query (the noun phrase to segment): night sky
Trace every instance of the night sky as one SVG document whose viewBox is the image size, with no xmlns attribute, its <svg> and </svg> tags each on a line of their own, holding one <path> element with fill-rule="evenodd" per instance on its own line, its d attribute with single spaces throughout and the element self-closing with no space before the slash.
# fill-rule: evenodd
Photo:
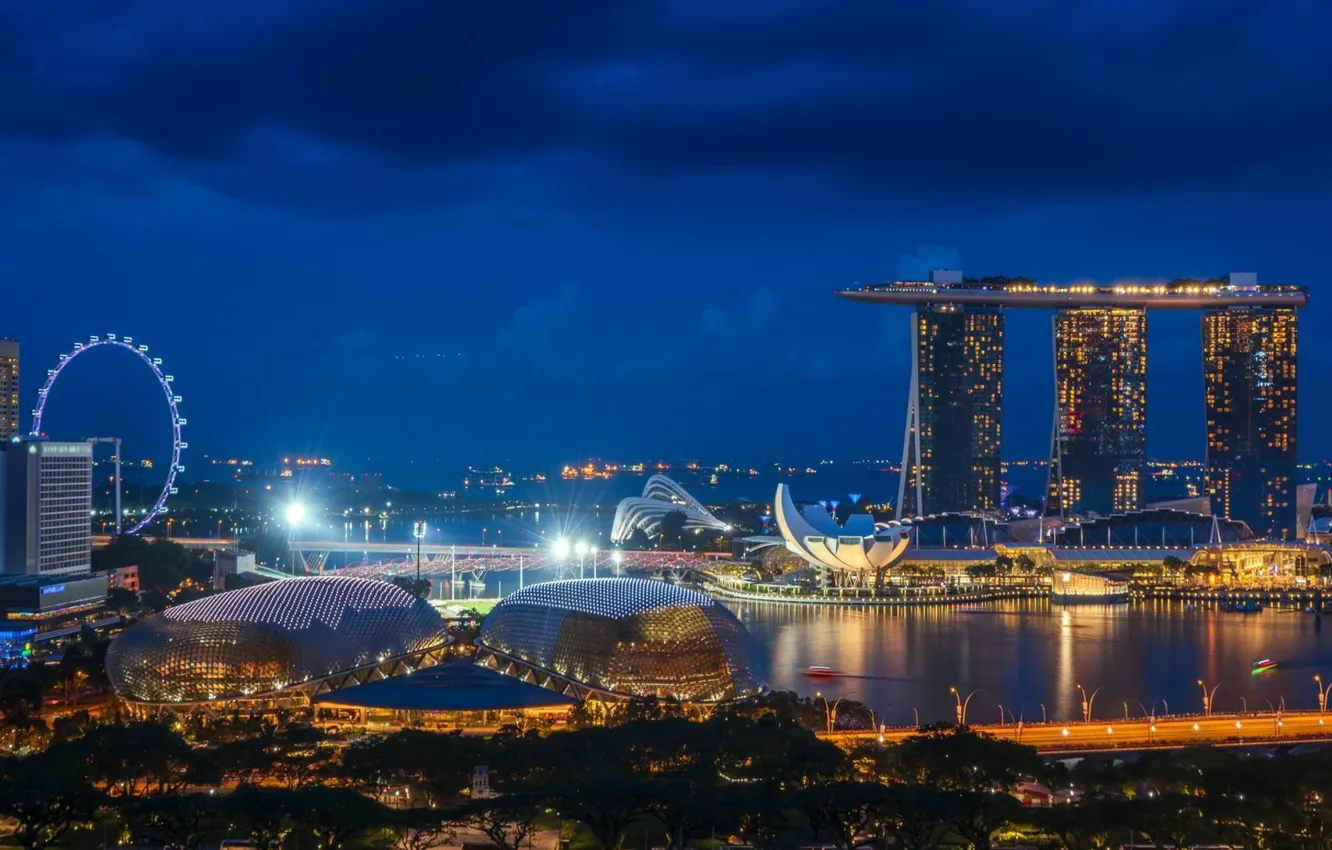
<svg viewBox="0 0 1332 850">
<path fill-rule="evenodd" d="M 1332 372 L 1331 304 L 1322 295 L 1332 203 L 1332 3 L 1135 0 L 999 2 L 486 2 L 301 0 L 267 3 L 3 0 L 0 4 L 0 333 L 23 342 L 25 403 L 62 350 L 91 333 L 128 333 L 164 359 L 184 400 L 193 463 L 205 452 L 262 459 L 300 450 L 329 455 L 350 466 L 397 468 L 410 461 L 553 463 L 588 455 L 804 462 L 899 454 L 910 358 L 907 311 L 841 302 L 832 289 L 956 266 L 972 275 L 1023 274 L 1051 281 L 1179 278 L 1256 270 L 1262 282 L 1308 284 L 1314 291 L 1301 328 L 1301 457 L 1332 456 L 1323 376 Z M 147 455 L 167 436 L 161 395 L 138 365 L 101 351 L 74 365 L 53 396 L 48 426 L 55 437 L 120 433 Z M 1202 457 L 1203 427 L 1198 314 L 1151 315 L 1149 453 L 1163 457 Z M 1008 457 L 1037 457 L 1049 446 L 1052 375 L 1049 313 L 1009 314 L 1005 447 Z"/>
</svg>

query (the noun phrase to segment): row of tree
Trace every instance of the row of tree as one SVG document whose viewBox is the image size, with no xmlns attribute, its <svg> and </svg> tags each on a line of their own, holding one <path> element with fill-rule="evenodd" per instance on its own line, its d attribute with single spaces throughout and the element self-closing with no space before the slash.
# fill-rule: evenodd
<svg viewBox="0 0 1332 850">
<path fill-rule="evenodd" d="M 1043 762 L 1032 749 L 953 727 L 928 728 L 896 745 L 869 744 L 847 751 L 813 735 L 805 703 L 787 694 L 717 713 L 703 721 L 669 717 L 546 734 L 509 729 L 489 738 L 410 731 L 345 741 L 313 727 L 247 718 L 183 718 L 168 722 L 92 725 L 70 731 L 38 754 L 0 760 L 0 814 L 16 823 L 14 837 L 25 850 L 40 850 L 89 825 L 129 838 L 193 848 L 223 835 L 248 838 L 256 847 L 275 848 L 286 842 L 332 850 L 357 838 L 390 841 L 399 850 L 422 850 L 467 827 L 503 850 L 520 850 L 537 828 L 558 828 L 587 845 L 611 849 L 663 840 L 678 848 L 712 837 L 767 847 L 822 842 L 846 850 L 881 841 L 921 850 L 952 844 L 988 850 L 998 837 L 1075 850 L 1138 842 L 1177 847 L 1211 844 L 1268 848 L 1332 848 L 1332 758 L 1322 752 L 1246 758 L 1207 748 L 1148 754 L 1135 761 L 1085 760 L 1073 768 Z M 1024 808 L 1012 793 L 1032 780 L 1071 791 L 1065 805 Z M 493 796 L 470 796 L 476 766 L 487 765 Z"/>
</svg>

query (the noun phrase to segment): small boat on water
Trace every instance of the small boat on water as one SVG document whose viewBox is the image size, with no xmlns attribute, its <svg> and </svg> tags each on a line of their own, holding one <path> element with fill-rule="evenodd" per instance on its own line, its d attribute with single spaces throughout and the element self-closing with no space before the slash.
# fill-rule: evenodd
<svg viewBox="0 0 1332 850">
<path fill-rule="evenodd" d="M 1262 659 L 1253 663 L 1252 673 L 1256 675 L 1270 671 L 1278 667 L 1278 662 L 1273 659 Z"/>
<path fill-rule="evenodd" d="M 803 671 L 803 675 L 810 678 L 835 678 L 844 675 L 841 671 L 825 666 L 810 666 Z"/>
<path fill-rule="evenodd" d="M 1263 609 L 1261 603 L 1251 598 L 1243 600 L 1229 603 L 1223 607 L 1224 611 L 1235 613 L 1260 613 Z"/>
</svg>

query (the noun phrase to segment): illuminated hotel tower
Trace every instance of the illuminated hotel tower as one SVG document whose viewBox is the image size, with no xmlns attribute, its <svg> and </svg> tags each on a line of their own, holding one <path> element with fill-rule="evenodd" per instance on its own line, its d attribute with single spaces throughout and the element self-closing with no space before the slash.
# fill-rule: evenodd
<svg viewBox="0 0 1332 850">
<path fill-rule="evenodd" d="M 897 517 L 955 511 L 989 511 L 1000 507 L 1001 422 L 1004 321 L 998 306 L 943 304 L 921 305 L 911 316 L 914 357 L 897 506 Z M 934 283 L 961 282 L 959 272 L 937 271 L 932 274 Z"/>
<path fill-rule="evenodd" d="M 1206 311 L 1202 318 L 1204 379 L 1207 431 L 1206 485 L 1216 513 L 1246 522 L 1259 536 L 1292 538 L 1296 528 L 1296 387 L 1297 317 L 1294 308 L 1233 307 Z"/>
<path fill-rule="evenodd" d="M 1146 314 L 1143 308 L 1094 308 L 1060 309 L 1053 318 L 1056 374 L 1056 410 L 1047 498 L 1047 514 L 1064 516 L 1089 513 L 1106 514 L 1138 509 L 1142 505 L 1146 452 Z"/>
<path fill-rule="evenodd" d="M 7 339 L 0 339 L 0 442 L 7 442 L 13 437 L 19 435 L 19 342 Z"/>
</svg>

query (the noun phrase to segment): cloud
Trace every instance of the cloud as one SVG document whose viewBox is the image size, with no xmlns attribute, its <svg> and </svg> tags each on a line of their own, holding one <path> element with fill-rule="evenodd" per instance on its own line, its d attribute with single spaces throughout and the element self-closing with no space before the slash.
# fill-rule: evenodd
<svg viewBox="0 0 1332 850">
<path fill-rule="evenodd" d="M 920 245 L 912 253 L 899 255 L 898 260 L 898 280 L 929 280 L 931 271 L 939 269 L 963 269 L 962 258 L 957 248 L 938 245 Z"/>
<path fill-rule="evenodd" d="M 527 353 L 539 353 L 549 348 L 556 337 L 570 332 L 576 319 L 575 311 L 579 298 L 578 289 L 566 288 L 551 298 L 534 301 L 518 308 L 509 322 L 500 332 L 497 339 L 499 345 L 509 350 Z"/>
<path fill-rule="evenodd" d="M 665 0 L 625 6 L 601 0 L 567 6 L 531 0 L 511 4 L 310 0 L 240 6 L 209 0 L 177 5 L 148 0 L 88 0 L 77 17 L 44 3 L 4 3 L 0 22 L 0 135 L 42 147 L 109 139 L 138 143 L 216 191 L 266 204 L 303 203 L 318 210 L 437 203 L 537 185 L 556 192 L 627 200 L 654 186 L 686 187 L 679 181 L 778 175 L 852 204 L 898 209 L 983 203 L 1007 205 L 1215 181 L 1274 164 L 1295 174 L 1324 166 L 1332 136 L 1332 56 L 1320 43 L 1332 20 L 1332 7 L 1312 0 L 1260 5 L 1230 0 L 1012 0 L 943 0 L 926 4 L 866 4 L 832 14 L 817 0 L 723 5 Z"/>
<path fill-rule="evenodd" d="M 702 326 L 707 333 L 721 337 L 733 338 L 742 336 L 747 337 L 759 332 L 766 326 L 775 313 L 776 301 L 769 291 L 761 289 L 750 295 L 745 304 L 744 308 L 738 311 L 725 309 L 718 307 L 709 307 L 702 313 Z"/>
</svg>

